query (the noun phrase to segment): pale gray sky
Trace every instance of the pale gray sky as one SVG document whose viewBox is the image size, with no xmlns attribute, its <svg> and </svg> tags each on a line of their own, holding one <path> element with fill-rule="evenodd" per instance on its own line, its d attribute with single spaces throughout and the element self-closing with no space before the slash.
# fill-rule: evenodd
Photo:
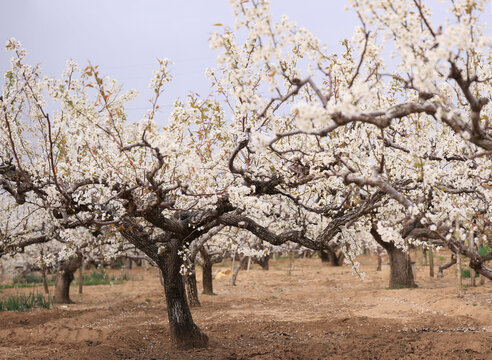
<svg viewBox="0 0 492 360">
<path fill-rule="evenodd" d="M 161 121 L 167 118 L 171 105 L 177 97 L 184 98 L 191 90 L 205 96 L 210 92 L 210 85 L 204 74 L 206 68 L 214 66 L 217 54 L 209 49 L 208 38 L 218 28 L 212 25 L 217 23 L 232 24 L 232 12 L 227 0 L 139 0 L 0 0 L 1 7 L 0 18 L 0 70 L 2 74 L 8 69 L 10 56 L 2 49 L 9 37 L 16 37 L 28 51 L 28 63 L 41 64 L 44 73 L 55 77 L 62 72 L 67 59 L 73 59 L 81 65 L 86 65 L 88 61 L 99 65 L 103 73 L 123 83 L 125 89 L 135 88 L 142 96 L 128 105 L 130 119 L 136 121 L 145 113 L 150 93 L 147 86 L 156 66 L 156 58 L 168 58 L 175 63 L 172 68 L 174 79 L 161 99 Z M 300 25 L 306 27 L 336 50 L 340 40 L 351 35 L 357 21 L 353 13 L 344 11 L 346 0 L 272 0 L 272 10 L 276 18 L 286 14 Z"/>
</svg>

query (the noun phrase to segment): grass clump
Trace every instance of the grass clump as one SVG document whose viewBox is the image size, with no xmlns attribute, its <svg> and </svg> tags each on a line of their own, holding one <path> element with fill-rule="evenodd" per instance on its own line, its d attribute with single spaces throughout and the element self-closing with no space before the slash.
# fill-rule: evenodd
<svg viewBox="0 0 492 360">
<path fill-rule="evenodd" d="M 12 295 L 7 298 L 0 301 L 0 311 L 28 311 L 36 307 L 50 309 L 52 304 L 52 300 L 50 296 L 46 296 L 36 291 L 33 291 L 28 294 L 20 294 Z"/>
<path fill-rule="evenodd" d="M 22 288 L 35 287 L 39 285 L 40 284 L 31 284 L 21 283 L 17 283 L 15 284 L 0 284 L 0 290 L 4 289 L 17 288 Z"/>
<path fill-rule="evenodd" d="M 95 271 L 88 275 L 83 275 L 83 285 L 86 286 L 97 285 L 120 284 L 124 281 L 128 281 L 132 279 L 128 274 L 124 273 L 124 274 L 118 277 L 114 275 L 110 277 L 104 269 L 101 271 Z M 76 284 L 78 285 L 79 281 L 77 278 Z"/>
<path fill-rule="evenodd" d="M 23 288 L 34 287 L 38 286 L 43 283 L 42 277 L 33 273 L 28 273 L 21 276 L 18 276 L 13 279 L 11 284 L 0 284 L 0 290 L 4 289 L 15 288 Z M 54 278 L 48 282 L 48 285 L 54 285 Z"/>
<path fill-rule="evenodd" d="M 27 273 L 20 277 L 15 277 L 13 280 L 13 284 L 35 284 L 42 283 L 42 277 L 32 273 Z"/>
<path fill-rule="evenodd" d="M 462 278 L 469 278 L 471 277 L 471 273 L 470 269 L 466 269 L 462 268 L 461 270 Z M 475 273 L 475 277 L 479 277 L 480 275 L 479 273 Z"/>
</svg>

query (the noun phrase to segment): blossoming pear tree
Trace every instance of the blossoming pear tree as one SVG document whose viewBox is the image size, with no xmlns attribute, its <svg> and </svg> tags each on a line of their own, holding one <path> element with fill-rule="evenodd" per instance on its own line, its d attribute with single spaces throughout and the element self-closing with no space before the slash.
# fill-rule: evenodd
<svg viewBox="0 0 492 360">
<path fill-rule="evenodd" d="M 233 30 L 226 28 L 222 34 L 213 34 L 211 48 L 220 48 L 219 69 L 210 72 L 218 93 L 223 95 L 233 115 L 233 124 L 240 135 L 230 161 L 230 172 L 241 177 L 247 186 L 254 187 L 253 192 L 287 198 L 303 208 L 318 211 L 314 205 L 320 202 L 334 208 L 363 203 L 377 196 L 380 202 L 370 202 L 362 217 L 348 221 L 345 225 L 365 224 L 365 231 L 392 228 L 387 240 L 401 243 L 410 239 L 442 242 L 455 253 L 468 257 L 472 268 L 491 279 L 492 271 L 486 264 L 492 257 L 492 253 L 479 254 L 478 247 L 491 243 L 490 232 L 481 231 L 490 220 L 492 134 L 490 124 L 490 39 L 485 36 L 480 14 L 485 11 L 486 1 L 453 1 L 448 4 L 448 19 L 438 27 L 432 24 L 431 9 L 418 1 L 354 1 L 349 2 L 361 21 L 352 39 L 342 41 L 342 55 L 328 53 L 317 38 L 284 17 L 278 22 L 273 21 L 267 1 L 232 1 L 236 19 Z M 367 222 L 368 215 L 379 217 L 375 229 Z M 241 161 L 244 167 L 236 166 L 234 161 Z M 468 240 L 467 233 L 473 233 L 472 241 Z"/>
</svg>

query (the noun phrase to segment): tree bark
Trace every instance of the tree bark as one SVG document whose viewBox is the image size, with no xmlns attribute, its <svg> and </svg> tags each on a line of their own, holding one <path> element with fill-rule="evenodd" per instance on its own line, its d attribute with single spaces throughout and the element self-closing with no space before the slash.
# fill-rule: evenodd
<svg viewBox="0 0 492 360">
<path fill-rule="evenodd" d="M 79 280 L 78 293 L 81 294 L 83 293 L 83 264 L 81 264 L 81 266 L 79 268 Z"/>
<path fill-rule="evenodd" d="M 415 283 L 409 254 L 397 247 L 392 242 L 385 242 L 377 230 L 374 224 L 371 229 L 371 233 L 376 242 L 384 248 L 388 252 L 390 265 L 390 275 L 389 288 L 413 288 L 418 286 Z"/>
<path fill-rule="evenodd" d="M 255 263 L 261 266 L 262 270 L 269 270 L 269 263 L 270 255 L 266 255 L 266 256 L 260 258 L 254 259 L 254 263 Z"/>
<path fill-rule="evenodd" d="M 189 306 L 192 307 L 200 307 L 201 305 L 198 296 L 197 284 L 196 279 L 195 265 L 193 264 L 188 266 L 191 268 L 188 271 L 188 272 L 185 277 L 186 284 L 186 288 L 188 297 Z"/>
<path fill-rule="evenodd" d="M 457 262 L 458 280 L 458 297 L 463 297 L 464 295 L 462 280 L 462 265 L 461 256 L 458 252 L 458 254 L 456 254 Z"/>
<path fill-rule="evenodd" d="M 231 277 L 230 285 L 232 286 L 236 286 L 236 282 L 239 271 L 241 269 L 243 265 L 246 261 L 247 260 L 247 256 L 242 256 L 237 267 L 235 268 Z"/>
<path fill-rule="evenodd" d="M 46 274 L 46 270 L 43 265 L 41 271 L 43 283 L 44 292 L 45 294 L 49 294 L 49 290 L 47 278 Z"/>
<path fill-rule="evenodd" d="M 343 252 L 340 252 L 337 256 L 336 250 L 333 249 L 329 247 L 326 250 L 326 251 L 328 255 L 331 266 L 342 266 L 343 262 L 344 256 Z"/>
<path fill-rule="evenodd" d="M 324 250 L 320 250 L 318 251 L 317 252 L 318 256 L 321 260 L 322 263 L 326 263 L 330 262 L 330 258 L 327 252 L 323 251 Z"/>
<path fill-rule="evenodd" d="M 344 258 L 344 256 L 343 252 L 340 252 L 337 256 L 336 250 L 333 249 L 329 247 L 325 248 L 327 249 L 317 251 L 318 255 L 323 263 L 330 263 L 331 266 L 342 266 Z"/>
<path fill-rule="evenodd" d="M 380 247 L 378 245 L 377 252 L 377 267 L 376 271 L 381 271 L 382 269 L 382 257 L 381 255 L 382 251 Z"/>
<path fill-rule="evenodd" d="M 206 347 L 208 343 L 208 336 L 202 332 L 199 328 L 193 321 L 186 297 L 184 281 L 183 276 L 180 271 L 182 260 L 177 251 L 181 243 L 177 240 L 172 239 L 171 242 L 173 246 L 166 254 L 162 262 L 160 260 L 158 264 L 164 278 L 164 289 L 166 297 L 167 309 L 168 316 L 172 337 L 178 349 L 189 349 L 193 348 Z"/>
<path fill-rule="evenodd" d="M 214 295 L 213 290 L 213 284 L 212 269 L 213 265 L 210 261 L 206 261 L 205 258 L 202 267 L 202 276 L 203 290 L 203 294 L 210 295 Z"/>
<path fill-rule="evenodd" d="M 430 247 L 429 250 L 429 273 L 430 277 L 434 277 L 434 256 L 432 247 Z"/>
<path fill-rule="evenodd" d="M 392 245 L 388 251 L 390 262 L 390 281 L 389 288 L 398 288 L 403 287 L 408 288 L 412 288 L 417 287 L 415 283 L 411 264 L 411 260 L 409 254 L 401 249 L 391 244 Z"/>
<path fill-rule="evenodd" d="M 246 261 L 241 262 L 241 270 L 248 270 L 248 262 L 247 260 L 249 259 L 244 260 Z"/>
<path fill-rule="evenodd" d="M 54 302 L 58 304 L 70 304 L 74 302 L 70 298 L 70 285 L 74 278 L 74 274 L 79 267 L 81 266 L 82 262 L 82 257 L 79 253 L 79 255 L 75 257 L 62 262 L 58 269 L 56 278 L 55 289 L 55 293 Z"/>
<path fill-rule="evenodd" d="M 289 253 L 289 262 L 288 275 L 291 276 L 292 274 L 293 267 L 294 261 L 294 255 L 292 249 Z"/>
</svg>

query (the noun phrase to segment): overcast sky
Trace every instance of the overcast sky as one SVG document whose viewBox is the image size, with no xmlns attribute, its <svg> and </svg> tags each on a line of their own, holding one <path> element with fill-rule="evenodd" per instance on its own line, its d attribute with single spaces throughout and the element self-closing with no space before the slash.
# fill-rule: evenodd
<svg viewBox="0 0 492 360">
<path fill-rule="evenodd" d="M 172 68 L 174 78 L 161 100 L 161 121 L 167 118 L 172 104 L 177 97 L 185 98 L 191 90 L 205 96 L 210 93 L 210 85 L 204 74 L 206 68 L 214 66 L 217 54 L 209 50 L 208 39 L 217 28 L 215 23 L 232 24 L 232 12 L 227 0 L 14 0 L 0 0 L 0 43 L 2 47 L 10 37 L 16 37 L 28 51 L 28 62 L 41 64 L 44 73 L 55 77 L 62 72 L 67 59 L 73 59 L 84 67 L 89 60 L 95 65 L 99 65 L 102 73 L 118 80 L 127 89 L 137 89 L 141 94 L 140 98 L 127 105 L 130 119 L 136 121 L 145 113 L 150 92 L 147 87 L 158 58 L 168 58 L 175 63 Z M 271 0 L 273 14 L 277 18 L 285 14 L 302 26 L 306 27 L 328 45 L 331 51 L 338 51 L 340 42 L 344 37 L 350 37 L 358 22 L 353 12 L 344 11 L 346 0 Z M 9 68 L 9 55 L 0 49 L 0 70 L 2 74 Z"/>
<path fill-rule="evenodd" d="M 227 0 L 188 0 L 182 1 L 158 0 L 0 0 L 2 10 L 0 14 L 0 70 L 2 74 L 9 68 L 9 54 L 2 49 L 9 37 L 16 37 L 28 51 L 28 63 L 41 64 L 44 73 L 53 77 L 61 74 L 67 59 L 73 59 L 81 65 L 86 65 L 88 60 L 100 66 L 102 72 L 124 84 L 125 89 L 133 88 L 141 93 L 140 98 L 128 104 L 130 119 L 137 120 L 145 113 L 150 93 L 147 86 L 156 66 L 155 58 L 168 58 L 175 63 L 172 68 L 174 79 L 161 99 L 162 117 L 167 118 L 171 105 L 177 97 L 185 98 L 191 90 L 203 96 L 210 94 L 210 85 L 204 75 L 206 67 L 214 67 L 217 54 L 209 50 L 208 39 L 213 32 L 218 30 L 215 23 L 232 24 L 232 12 Z M 346 2 L 342 0 L 321 1 L 317 0 L 272 0 L 272 10 L 276 18 L 286 14 L 300 25 L 306 27 L 325 41 L 335 50 L 342 38 L 350 36 L 357 22 L 353 13 L 344 11 Z"/>
</svg>

